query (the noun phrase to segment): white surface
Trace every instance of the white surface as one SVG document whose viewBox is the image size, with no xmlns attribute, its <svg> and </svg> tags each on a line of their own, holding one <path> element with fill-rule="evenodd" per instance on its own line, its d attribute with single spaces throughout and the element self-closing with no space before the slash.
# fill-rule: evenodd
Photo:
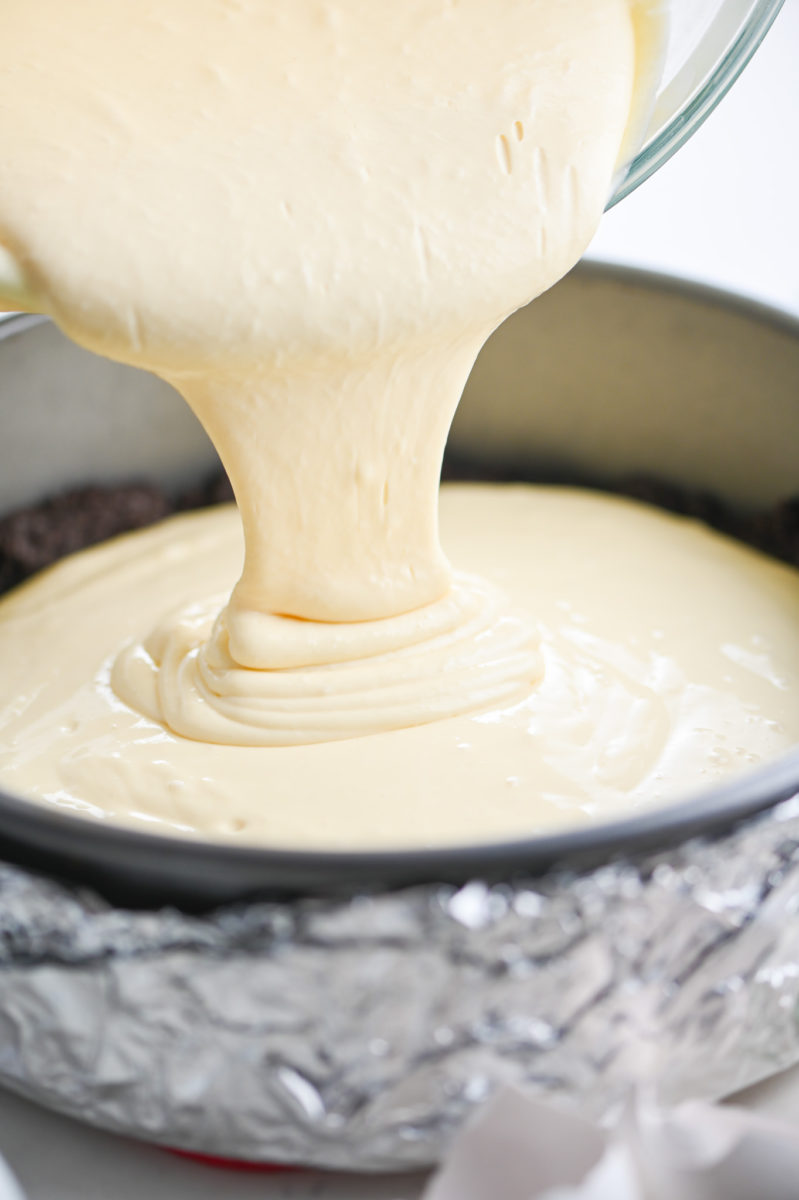
<svg viewBox="0 0 799 1200">
<path fill-rule="evenodd" d="M 799 313 L 799 242 L 796 213 L 799 209 L 799 76 L 799 0 L 786 0 L 786 6 L 753 63 L 707 124 L 678 155 L 636 193 L 607 215 L 589 253 L 593 258 L 646 266 L 727 287 Z M 0 1148 L 17 1172 L 30 1200 L 217 1200 L 416 1200 L 422 1187 L 419 1179 L 360 1179 L 230 1173 L 182 1162 L 162 1152 L 90 1130 L 68 1120 L 38 1110 L 26 1102 L 0 1092 Z M 752 1093 L 750 1104 L 765 1112 L 799 1122 L 799 1074 L 792 1073 Z"/>
</svg>

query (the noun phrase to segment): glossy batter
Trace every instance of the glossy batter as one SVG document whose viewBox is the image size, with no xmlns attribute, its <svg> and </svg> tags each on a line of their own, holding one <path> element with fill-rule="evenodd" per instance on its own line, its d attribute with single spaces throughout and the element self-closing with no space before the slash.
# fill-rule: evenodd
<svg viewBox="0 0 799 1200">
<path fill-rule="evenodd" d="M 543 670 L 535 686 L 514 703 L 402 730 L 319 744 L 262 748 L 205 744 L 179 737 L 121 703 L 111 683 L 120 645 L 161 620 L 170 607 L 199 601 L 192 640 L 201 642 L 242 563 L 241 525 L 232 507 L 185 516 L 68 559 L 0 604 L 0 669 L 6 704 L 0 726 L 0 779 L 5 787 L 86 815 L 152 829 L 289 847 L 350 848 L 438 845 L 513 837 L 604 818 L 686 795 L 773 756 L 799 739 L 799 573 L 700 526 L 630 501 L 558 488 L 445 486 L 441 502 L 442 542 L 466 572 L 477 572 L 503 596 L 501 612 L 521 615 L 533 626 Z M 384 689 L 371 704 L 394 703 L 395 669 L 407 652 L 399 649 L 374 662 Z M 316 668 L 317 698 L 325 704 L 325 679 L 339 669 Z"/>
</svg>

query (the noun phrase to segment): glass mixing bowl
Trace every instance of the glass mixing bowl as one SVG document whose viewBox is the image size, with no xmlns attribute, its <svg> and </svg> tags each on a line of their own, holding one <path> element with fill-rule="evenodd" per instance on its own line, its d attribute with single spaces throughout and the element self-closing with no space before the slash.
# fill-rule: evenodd
<svg viewBox="0 0 799 1200">
<path fill-rule="evenodd" d="M 661 78 L 640 150 L 620 174 L 608 208 L 612 207 L 637 187 L 669 159 L 702 124 L 734 83 L 760 44 L 783 4 L 783 0 L 662 0 L 668 15 L 668 29 Z"/>
</svg>

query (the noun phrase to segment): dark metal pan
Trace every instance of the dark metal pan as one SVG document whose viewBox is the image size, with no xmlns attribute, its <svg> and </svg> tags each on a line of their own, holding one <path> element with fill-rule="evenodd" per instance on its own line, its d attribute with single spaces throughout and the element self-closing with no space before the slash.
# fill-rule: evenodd
<svg viewBox="0 0 799 1200">
<path fill-rule="evenodd" d="M 490 341 L 475 368 L 453 430 L 451 450 L 491 469 L 521 469 L 548 477 L 600 480 L 633 474 L 656 474 L 684 487 L 702 488 L 741 507 L 766 507 L 799 490 L 799 323 L 777 312 L 713 291 L 630 270 L 583 265 L 546 296 L 511 319 Z M 374 853 L 306 853 L 212 844 L 147 834 L 92 822 L 0 792 L 0 853 L 4 858 L 94 885 L 114 901 L 147 906 L 167 901 L 195 909 L 257 893 L 292 894 L 393 887 L 420 881 L 537 876 L 557 865 L 584 866 L 622 854 L 673 844 L 698 833 L 716 833 L 799 792 L 799 751 L 726 785 L 611 824 L 496 845 Z M 177 489 L 206 475 L 215 462 L 213 452 L 189 411 L 167 386 L 143 373 L 102 360 L 70 344 L 48 321 L 15 315 L 0 322 L 0 513 L 76 483 L 151 478 Z"/>
</svg>

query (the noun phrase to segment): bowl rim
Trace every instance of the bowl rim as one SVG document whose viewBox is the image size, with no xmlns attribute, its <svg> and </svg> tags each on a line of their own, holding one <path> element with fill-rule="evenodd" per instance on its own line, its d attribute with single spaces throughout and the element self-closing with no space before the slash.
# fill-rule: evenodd
<svg viewBox="0 0 799 1200">
<path fill-rule="evenodd" d="M 736 82 L 760 46 L 783 7 L 785 0 L 753 0 L 751 10 L 741 24 L 735 37 L 710 73 L 690 92 L 685 101 L 660 128 L 646 137 L 644 143 L 617 176 L 613 192 L 605 208 L 609 210 L 636 189 L 662 166 L 698 131 Z"/>
<path fill-rule="evenodd" d="M 0 852 L 6 861 L 51 872 L 74 882 L 93 884 L 105 896 L 130 905 L 149 907 L 169 902 L 192 911 L 254 895 L 346 893 L 364 889 L 388 890 L 418 883 L 443 882 L 458 886 L 474 879 L 540 878 L 557 868 L 579 871 L 617 859 L 663 850 L 697 835 L 718 836 L 744 820 L 799 795 L 799 745 L 774 760 L 722 784 L 697 791 L 661 807 L 642 810 L 605 822 L 525 838 L 428 848 L 406 848 L 345 851 L 289 849 L 211 841 L 108 824 L 0 790 Z M 593 262 L 580 264 L 579 274 L 673 293 L 742 315 L 799 339 L 799 320 L 790 313 L 711 286 L 632 267 Z M 0 342 L 49 321 L 47 317 L 15 313 L 0 320 Z"/>
</svg>

